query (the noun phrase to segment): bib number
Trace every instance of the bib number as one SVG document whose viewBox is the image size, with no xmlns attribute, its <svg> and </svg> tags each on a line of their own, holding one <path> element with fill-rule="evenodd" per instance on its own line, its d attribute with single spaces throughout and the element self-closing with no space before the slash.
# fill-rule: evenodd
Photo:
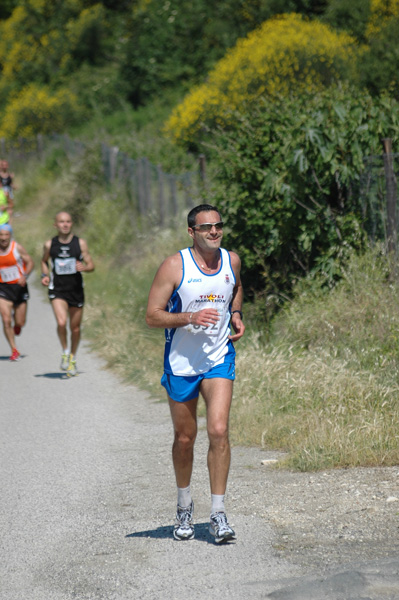
<svg viewBox="0 0 399 600">
<path fill-rule="evenodd" d="M 219 334 L 220 327 L 223 325 L 225 316 L 225 309 L 217 309 L 220 317 L 219 322 L 208 325 L 189 325 L 189 330 L 194 334 L 201 332 L 205 332 L 209 336 L 218 336 Z"/>
<path fill-rule="evenodd" d="M 54 262 L 55 264 L 55 273 L 58 275 L 68 275 L 77 273 L 76 266 L 76 258 L 66 258 L 64 259 L 56 258 Z"/>
<path fill-rule="evenodd" d="M 201 325 L 193 325 L 192 327 L 194 331 L 194 332 L 205 331 L 207 332 L 207 335 L 217 335 L 219 327 L 220 322 L 218 320 L 218 322 L 211 325 L 199 326 Z"/>
<path fill-rule="evenodd" d="M 17 266 L 14 266 L 10 267 L 4 268 L 0 270 L 1 278 L 4 283 L 6 283 L 17 280 L 19 279 L 21 275 Z"/>
</svg>

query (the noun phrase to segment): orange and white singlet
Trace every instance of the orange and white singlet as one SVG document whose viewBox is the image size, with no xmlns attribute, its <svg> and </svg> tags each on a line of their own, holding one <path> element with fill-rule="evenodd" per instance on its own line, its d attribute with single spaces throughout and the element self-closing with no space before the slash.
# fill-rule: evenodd
<svg viewBox="0 0 399 600">
<path fill-rule="evenodd" d="M 21 276 L 25 274 L 25 267 L 22 259 L 18 251 L 16 242 L 12 240 L 8 248 L 5 252 L 0 252 L 0 283 L 16 284 Z"/>
</svg>

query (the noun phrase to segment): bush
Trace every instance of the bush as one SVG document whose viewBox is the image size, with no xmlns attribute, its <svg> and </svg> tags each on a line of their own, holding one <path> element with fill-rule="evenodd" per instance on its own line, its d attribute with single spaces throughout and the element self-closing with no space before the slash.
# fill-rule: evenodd
<svg viewBox="0 0 399 600">
<path fill-rule="evenodd" d="M 198 135 L 202 124 L 220 123 L 228 121 L 230 111 L 237 109 L 245 102 L 254 102 L 262 95 L 274 96 L 278 94 L 285 94 L 298 89 L 312 93 L 343 78 L 355 76 L 352 64 L 356 54 L 353 38 L 344 33 L 339 34 L 317 21 L 311 22 L 296 14 L 290 14 L 266 21 L 260 28 L 252 32 L 247 38 L 239 40 L 235 47 L 218 63 L 210 74 L 206 83 L 194 89 L 174 111 L 166 124 L 166 130 L 176 142 L 193 142 Z"/>
<path fill-rule="evenodd" d="M 0 136 L 8 138 L 22 137 L 29 138 L 39 133 L 46 134 L 63 131 L 69 126 L 79 121 L 81 113 L 77 98 L 67 90 L 61 88 L 54 92 L 45 86 L 30 84 L 9 101 L 3 114 L 0 126 Z"/>
<path fill-rule="evenodd" d="M 399 40 L 398 36 L 399 26 L 399 16 L 390 19 L 384 24 L 379 32 L 370 37 L 369 42 L 369 46 L 363 55 L 359 66 L 360 78 L 362 85 L 368 89 L 374 96 L 386 91 L 399 99 Z"/>
<path fill-rule="evenodd" d="M 341 266 L 354 248 L 361 248 L 363 244 L 362 209 L 358 192 L 359 177 L 364 167 L 363 156 L 381 152 L 381 137 L 392 137 L 395 141 L 399 139 L 399 103 L 389 98 L 373 99 L 368 95 L 355 89 L 332 88 L 310 97 L 306 94 L 263 101 L 256 109 L 252 106 L 243 114 L 237 113 L 227 129 L 213 131 L 214 143 L 211 149 L 220 187 L 213 192 L 213 201 L 220 205 L 229 230 L 228 245 L 237 250 L 243 261 L 243 280 L 248 292 L 262 291 L 267 295 L 287 295 L 293 284 L 298 278 L 309 273 L 320 273 L 326 284 L 331 284 L 340 276 Z"/>
<path fill-rule="evenodd" d="M 156 96 L 166 88 L 184 84 L 189 85 L 203 81 L 205 73 L 214 66 L 215 62 L 223 57 L 227 49 L 232 47 L 240 37 L 244 37 L 266 20 L 274 15 L 294 11 L 310 15 L 321 13 L 325 6 L 325 0 L 233 0 L 225 0 L 219 3 L 212 0 L 168 0 L 161 3 L 156 0 L 149 0 L 134 4 L 131 16 L 127 23 L 124 39 L 125 45 L 122 60 L 122 78 L 130 84 L 129 98 L 135 106 L 146 104 L 150 96 Z"/>
<path fill-rule="evenodd" d="M 366 31 L 370 17 L 370 0 L 352 0 L 349 2 L 346 0 L 330 0 L 327 8 L 321 20 L 336 29 L 343 30 L 347 32 L 358 40 L 363 43 L 366 41 Z"/>
</svg>

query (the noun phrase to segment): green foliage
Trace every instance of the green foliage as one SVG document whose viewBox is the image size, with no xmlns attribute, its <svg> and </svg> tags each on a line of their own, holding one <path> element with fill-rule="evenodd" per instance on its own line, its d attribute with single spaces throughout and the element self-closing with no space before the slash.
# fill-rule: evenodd
<svg viewBox="0 0 399 600">
<path fill-rule="evenodd" d="M 359 64 L 359 68 L 361 83 L 374 95 L 378 94 L 382 91 L 387 91 L 399 99 L 399 16 L 395 16 L 386 21 L 380 30 L 375 34 L 370 37 L 368 47 L 364 53 Z"/>
<path fill-rule="evenodd" d="M 0 4 L 0 20 L 7 19 L 11 14 L 17 4 L 18 0 L 3 0 Z"/>
<path fill-rule="evenodd" d="M 87 212 L 95 197 L 99 195 L 99 191 L 104 187 L 100 150 L 98 146 L 86 147 L 79 160 L 74 163 L 71 169 L 68 181 L 69 195 L 69 200 L 65 208 L 72 216 L 74 222 L 78 225 L 87 220 Z"/>
<path fill-rule="evenodd" d="M 216 3 L 212 0 L 169 0 L 161 3 L 156 0 L 150 0 L 134 7 L 127 25 L 125 51 L 121 70 L 122 78 L 130 83 L 129 98 L 135 106 L 148 102 L 149 97 L 168 87 L 184 82 L 190 83 L 201 81 L 208 70 L 225 54 L 226 50 L 234 45 L 238 38 L 244 37 L 266 20 L 277 14 L 292 12 L 300 12 L 307 15 L 318 14 L 326 4 L 323 0 L 231 0 Z"/>
<path fill-rule="evenodd" d="M 78 97 L 81 105 L 85 110 L 85 112 L 92 122 L 98 119 L 100 124 L 103 120 L 105 115 L 110 115 L 119 110 L 124 109 L 127 105 L 126 96 L 124 83 L 120 81 L 115 65 L 111 64 L 98 67 L 84 63 L 77 69 L 67 77 L 64 78 L 65 85 L 70 89 L 72 93 Z M 82 129 L 88 123 L 79 122 L 79 128 Z M 98 122 L 96 125 L 98 129 Z"/>
<path fill-rule="evenodd" d="M 8 19 L 0 23 L 0 64 L 2 71 L 2 79 L 0 87 L 0 106 L 9 112 L 15 108 L 9 105 L 22 100 L 15 95 L 26 98 L 30 95 L 31 84 L 44 90 L 43 86 L 49 86 L 48 96 L 61 95 L 60 87 L 65 89 L 68 85 L 64 78 L 85 64 L 95 67 L 104 64 L 110 50 L 114 45 L 113 35 L 109 32 L 109 24 L 104 6 L 100 3 L 87 3 L 82 0 L 70 0 L 66 2 L 53 2 L 49 0 L 27 0 L 16 7 Z M 41 132 L 59 130 L 60 122 L 65 130 L 68 122 L 61 118 L 49 123 Z M 38 111 L 34 105 L 31 110 L 34 116 Z M 37 131 L 37 126 L 33 123 L 31 129 Z M 10 128 L 6 135 L 13 135 Z M 11 98 L 6 92 L 12 93 Z"/>
<path fill-rule="evenodd" d="M 366 31 L 370 16 L 370 0 L 353 0 L 349 2 L 346 0 L 330 0 L 324 13 L 321 17 L 321 21 L 326 23 L 338 30 L 346 31 L 360 41 L 364 43 L 366 39 Z"/>
<path fill-rule="evenodd" d="M 105 45 L 104 41 L 107 28 L 106 15 L 104 7 L 99 3 L 84 9 L 75 20 L 67 24 L 67 38 L 69 51 L 74 63 L 79 65 L 85 62 L 92 65 L 98 65 L 104 62 L 105 54 Z"/>
<path fill-rule="evenodd" d="M 339 34 L 328 27 L 316 21 L 311 22 L 297 14 L 286 14 L 267 21 L 243 39 L 238 40 L 237 44 L 220 60 L 209 74 L 207 82 L 192 89 L 180 105 L 175 108 L 165 126 L 166 131 L 176 143 L 187 144 L 194 142 L 203 135 L 203 124 L 210 125 L 217 123 L 229 122 L 231 110 L 238 110 L 246 102 L 256 103 L 263 94 L 270 97 L 300 90 L 310 94 L 342 80 L 353 80 L 356 75 L 354 68 L 356 53 L 354 39 L 344 33 Z"/>
<path fill-rule="evenodd" d="M 213 132 L 214 144 L 210 147 L 221 186 L 214 190 L 213 201 L 220 205 L 228 227 L 228 244 L 237 250 L 243 261 L 243 279 L 248 292 L 263 290 L 266 296 L 287 294 L 297 278 L 310 273 L 320 273 L 328 285 L 340 276 L 341 268 L 353 248 L 362 248 L 363 235 L 361 227 L 362 213 L 357 190 L 357 184 L 365 155 L 380 152 L 381 137 L 392 137 L 395 141 L 399 139 L 399 103 L 389 98 L 373 99 L 366 94 L 353 89 L 332 88 L 311 97 L 305 94 L 264 102 L 255 109 L 251 106 L 246 114 L 237 113 L 227 129 Z"/>
</svg>

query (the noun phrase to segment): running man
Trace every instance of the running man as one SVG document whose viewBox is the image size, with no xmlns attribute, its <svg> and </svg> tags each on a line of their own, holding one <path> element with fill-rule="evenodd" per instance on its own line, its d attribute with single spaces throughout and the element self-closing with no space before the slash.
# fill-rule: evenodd
<svg viewBox="0 0 399 600">
<path fill-rule="evenodd" d="M 42 267 L 41 281 L 44 286 L 48 286 L 48 292 L 57 324 L 57 332 L 62 348 L 61 369 L 66 371 L 69 377 L 76 375 L 77 371 L 76 362 L 76 356 L 81 334 L 81 324 L 84 302 L 84 296 L 82 272 L 94 272 L 94 263 L 89 253 L 86 241 L 76 236 L 72 233 L 73 224 L 71 214 L 61 210 L 55 217 L 55 225 L 58 235 L 47 241 L 44 245 L 41 267 Z M 69 317 L 70 336 L 71 340 L 69 346 L 67 327 Z M 49 269 L 49 259 L 52 263 Z"/>
<path fill-rule="evenodd" d="M 3 186 L 0 178 L 0 225 L 10 223 L 14 204 L 10 197 L 9 193 Z"/>
<path fill-rule="evenodd" d="M 235 539 L 235 532 L 229 525 L 226 515 L 224 501 L 230 463 L 230 450 L 228 426 L 235 373 L 235 350 L 233 344 L 243 336 L 245 328 L 242 319 L 243 290 L 240 279 L 240 260 L 237 254 L 221 248 L 223 225 L 218 208 L 204 203 L 192 209 L 188 215 L 188 233 L 194 245 L 166 258 L 157 271 L 149 295 L 146 317 L 147 324 L 151 327 L 165 328 L 164 374 L 161 381 L 167 392 L 174 430 L 172 454 L 177 486 L 177 512 L 173 535 L 176 540 L 188 540 L 194 537 L 193 513 L 194 505 L 191 495 L 190 484 L 193 466 L 194 446 L 197 433 L 197 407 L 199 392 L 204 399 L 207 413 L 207 431 L 209 440 L 208 461 L 211 495 L 211 509 L 209 530 L 217 543 Z M 234 331 L 231 336 L 230 321 Z"/>
<path fill-rule="evenodd" d="M 27 285 L 27 279 L 34 267 L 34 263 L 31 257 L 21 245 L 12 239 L 12 227 L 8 224 L 0 224 L 0 312 L 3 324 L 4 333 L 11 349 L 10 361 L 18 361 L 20 358 L 20 352 L 16 349 L 15 336 L 20 334 L 22 327 L 26 324 L 27 304 L 29 297 L 29 293 Z"/>
<path fill-rule="evenodd" d="M 9 165 L 8 161 L 4 160 L 0 160 L 0 181 L 3 187 L 3 190 L 9 194 L 9 198 L 12 200 L 14 197 L 13 190 L 16 188 L 13 184 L 14 174 L 9 172 Z"/>
</svg>

